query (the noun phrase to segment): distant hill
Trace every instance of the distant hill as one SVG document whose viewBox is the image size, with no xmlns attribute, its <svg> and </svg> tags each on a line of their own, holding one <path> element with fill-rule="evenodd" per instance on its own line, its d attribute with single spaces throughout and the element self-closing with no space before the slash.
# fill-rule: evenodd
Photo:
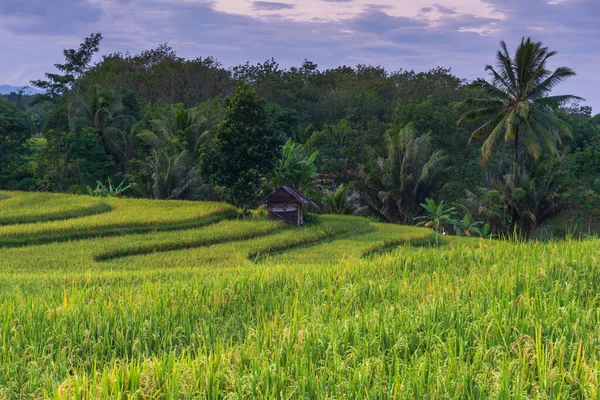
<svg viewBox="0 0 600 400">
<path fill-rule="evenodd" d="M 15 92 L 19 91 L 22 87 L 18 86 L 4 85 L 0 84 L 0 95 L 5 94 L 10 94 L 11 92 Z M 24 94 L 38 94 L 43 92 L 37 89 L 28 87 L 24 90 Z"/>
</svg>

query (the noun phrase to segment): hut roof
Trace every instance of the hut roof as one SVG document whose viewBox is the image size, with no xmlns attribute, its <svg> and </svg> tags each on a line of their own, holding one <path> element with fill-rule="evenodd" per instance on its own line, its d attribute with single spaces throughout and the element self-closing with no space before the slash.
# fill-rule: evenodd
<svg viewBox="0 0 600 400">
<path fill-rule="evenodd" d="M 295 189 L 291 187 L 287 186 L 281 186 L 281 187 L 277 189 L 267 197 L 260 202 L 259 205 L 266 203 L 272 196 L 282 191 L 286 192 L 292 196 L 299 202 L 306 205 L 309 205 L 314 204 L 298 191 Z"/>
</svg>

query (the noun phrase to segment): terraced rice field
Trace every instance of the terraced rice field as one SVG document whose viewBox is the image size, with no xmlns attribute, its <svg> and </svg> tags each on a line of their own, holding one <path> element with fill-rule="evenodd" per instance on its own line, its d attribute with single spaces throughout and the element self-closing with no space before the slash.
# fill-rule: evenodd
<svg viewBox="0 0 600 400">
<path fill-rule="evenodd" d="M 538 243 L 495 242 L 476 239 L 445 239 L 440 246 L 425 229 L 380 224 L 356 217 L 320 216 L 301 229 L 262 219 L 238 220 L 235 208 L 219 203 L 171 202 L 0 192 L 0 398 L 110 399 L 233 398 L 597 398 L 600 369 L 600 294 L 600 248 L 598 241 Z"/>
</svg>

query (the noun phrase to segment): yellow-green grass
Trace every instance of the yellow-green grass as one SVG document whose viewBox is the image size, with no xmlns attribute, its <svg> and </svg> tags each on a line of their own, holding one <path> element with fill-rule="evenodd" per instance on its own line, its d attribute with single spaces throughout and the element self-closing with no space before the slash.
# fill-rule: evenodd
<svg viewBox="0 0 600 400">
<path fill-rule="evenodd" d="M 0 205 L 0 226 L 5 225 L 31 223 L 68 219 L 112 211 L 110 205 L 105 202 L 93 197 L 43 193 L 19 192 L 12 192 L 9 197 L 8 194 L 0 192 L 0 199 L 5 199 Z"/>
<path fill-rule="evenodd" d="M 117 398 L 336 398 L 597 398 L 600 374 L 600 242 L 591 240 L 538 243 L 519 243 L 473 239 L 444 239 L 443 246 L 410 246 L 429 237 L 427 230 L 378 224 L 354 217 L 323 216 L 302 229 L 263 220 L 222 220 L 207 226 L 173 231 L 152 231 L 0 249 L 0 398 L 110 399 Z M 162 214 L 169 208 L 156 201 L 154 212 Z M 57 221 L 41 225 L 60 226 L 67 221 Z M 139 214 L 152 207 L 143 202 Z M 205 210 L 205 204 L 191 203 L 199 210 Z"/>
<path fill-rule="evenodd" d="M 431 230 L 405 226 L 400 228 L 396 225 L 384 224 L 371 224 L 372 231 L 364 233 L 351 232 L 341 237 L 333 237 L 327 240 L 308 247 L 299 247 L 269 256 L 269 261 L 273 263 L 304 264 L 335 264 L 345 259 L 358 260 L 373 253 L 394 248 L 402 244 L 414 242 L 420 242 L 434 237 Z"/>
<path fill-rule="evenodd" d="M 191 229 L 112 237 L 104 237 L 68 242 L 0 249 L 0 283 L 9 281 L 16 276 L 31 279 L 38 285 L 40 279 L 49 282 L 52 277 L 61 279 L 67 274 L 72 280 L 77 276 L 84 280 L 89 279 L 90 270 L 94 275 L 102 273 L 103 279 L 127 277 L 131 279 L 131 270 L 144 272 L 143 279 L 153 272 L 164 276 L 181 265 L 209 265 L 213 267 L 250 266 L 261 257 L 280 250 L 313 243 L 337 235 L 373 229 L 368 220 L 362 218 L 322 216 L 308 226 L 301 228 L 292 228 L 280 222 L 264 220 L 227 220 L 205 227 Z"/>
<path fill-rule="evenodd" d="M 190 228 L 204 225 L 218 221 L 225 218 L 231 218 L 237 216 L 236 208 L 220 203 L 212 202 L 168 201 L 158 201 L 135 199 L 125 199 L 109 198 L 102 201 L 112 208 L 111 213 L 106 213 L 59 221 L 43 222 L 33 224 L 0 226 L 0 246 L 15 246 L 56 241 L 64 241 L 89 237 L 119 235 L 130 233 Z"/>
</svg>

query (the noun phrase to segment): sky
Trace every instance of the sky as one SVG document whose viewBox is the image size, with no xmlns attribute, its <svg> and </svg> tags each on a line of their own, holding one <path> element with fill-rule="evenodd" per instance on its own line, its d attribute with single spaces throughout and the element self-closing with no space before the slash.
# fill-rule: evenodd
<svg viewBox="0 0 600 400">
<path fill-rule="evenodd" d="M 583 97 L 596 113 L 600 113 L 600 89 L 598 71 L 600 62 L 600 0 L 234 0 L 0 0 L 0 84 L 23 85 L 53 70 L 52 65 L 63 61 L 62 48 L 76 48 L 89 33 L 100 31 L 105 38 L 101 45 L 101 53 L 128 52 L 134 54 L 167 41 L 181 57 L 190 58 L 212 56 L 228 67 L 248 62 L 257 63 L 274 57 L 282 67 L 299 66 L 305 58 L 316 63 L 322 69 L 345 65 L 367 64 L 380 65 L 391 71 L 404 70 L 425 71 L 438 66 L 450 67 L 455 75 L 468 79 L 486 76 L 485 65 L 493 63 L 500 41 L 504 39 L 512 53 L 523 36 L 529 36 L 559 53 L 551 60 L 550 67 L 569 66 L 579 74 L 556 89 L 556 94 L 573 94 Z"/>
</svg>

